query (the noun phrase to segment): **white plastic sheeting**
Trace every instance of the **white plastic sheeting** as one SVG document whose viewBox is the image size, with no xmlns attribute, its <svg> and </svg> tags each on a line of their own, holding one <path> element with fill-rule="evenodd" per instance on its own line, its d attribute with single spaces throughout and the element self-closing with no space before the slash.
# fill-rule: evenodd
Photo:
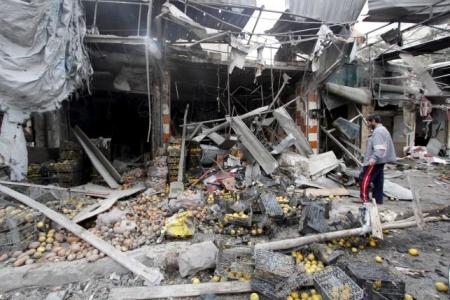
<svg viewBox="0 0 450 300">
<path fill-rule="evenodd" d="M 22 125 L 24 121 L 28 116 L 27 114 L 17 110 L 8 110 L 4 115 L 1 128 L 0 140 L 2 141 L 0 144 L 0 155 L 4 163 L 10 167 L 10 176 L 11 180 L 22 180 L 26 177 L 28 165 L 28 158 L 25 138 Z"/>
<path fill-rule="evenodd" d="M 29 2 L 17 0 L 2 0 L 0 14 L 0 110 L 16 109 L 29 112 L 55 110 L 59 105 L 74 89 L 82 86 L 84 80 L 88 78 L 92 71 L 88 58 L 83 46 L 83 40 L 85 28 L 80 0 L 33 0 Z"/>
<path fill-rule="evenodd" d="M 1 130 L 2 144 L 9 143 L 14 146 L 10 150 L 0 146 L 0 151 L 5 161 L 12 169 L 11 175 L 12 179 L 20 180 L 26 175 L 27 155 L 25 139 L 23 135 L 22 125 L 31 112 L 48 111 L 56 109 L 75 89 L 82 87 L 93 71 L 82 41 L 86 31 L 80 0 L 32 0 L 28 1 L 12 0 L 2 0 L 0 12 L 0 108 L 5 114 Z"/>
</svg>

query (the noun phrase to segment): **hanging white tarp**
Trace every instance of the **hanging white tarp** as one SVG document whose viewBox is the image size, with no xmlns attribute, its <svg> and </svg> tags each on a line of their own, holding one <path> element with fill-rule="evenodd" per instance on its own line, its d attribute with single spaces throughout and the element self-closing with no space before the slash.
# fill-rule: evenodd
<svg viewBox="0 0 450 300">
<path fill-rule="evenodd" d="M 29 2 L 17 0 L 2 0 L 0 12 L 0 110 L 15 109 L 30 112 L 51 110 L 56 108 L 75 89 L 81 86 L 88 77 L 92 71 L 88 58 L 83 45 L 83 39 L 85 32 L 85 25 L 82 13 L 82 8 L 79 0 L 33 0 Z"/>
<path fill-rule="evenodd" d="M 75 89 L 82 87 L 92 73 L 92 69 L 86 52 L 83 45 L 83 40 L 86 30 L 81 4 L 79 0 L 32 0 L 28 1 L 14 0 L 2 0 L 0 12 L 0 110 L 5 112 L 0 136 L 21 149 L 25 147 L 25 151 L 11 151 L 7 153 L 1 152 L 4 147 L 0 147 L 0 152 L 5 160 L 5 164 L 20 166 L 20 170 L 13 170 L 11 176 L 18 180 L 22 179 L 26 172 L 26 154 L 25 139 L 12 141 L 10 137 L 17 137 L 18 131 L 22 130 L 21 126 L 32 112 L 55 110 Z"/>
</svg>

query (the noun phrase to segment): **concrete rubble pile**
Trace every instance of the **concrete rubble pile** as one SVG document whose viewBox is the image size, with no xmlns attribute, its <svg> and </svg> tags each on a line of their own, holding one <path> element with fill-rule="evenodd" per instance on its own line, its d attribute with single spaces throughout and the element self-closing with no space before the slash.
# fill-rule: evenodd
<svg viewBox="0 0 450 300">
<path fill-rule="evenodd" d="M 236 127 L 231 119 L 231 126 L 238 135 L 234 146 L 226 150 L 215 147 L 204 147 L 193 141 L 188 143 L 188 148 L 204 148 L 200 165 L 187 165 L 185 175 L 185 190 L 175 198 L 169 198 L 167 182 L 168 171 L 167 156 L 157 156 L 154 160 L 130 165 L 123 169 L 124 187 L 129 188 L 145 184 L 147 190 L 113 203 L 111 207 L 80 222 L 86 229 L 122 253 L 160 243 L 168 245 L 180 239 L 208 240 L 169 252 L 158 259 L 157 267 L 166 272 L 165 276 L 187 278 L 194 284 L 205 282 L 250 282 L 248 290 L 268 299 L 362 299 L 363 295 L 377 294 L 383 297 L 390 293 L 405 294 L 404 282 L 387 292 L 374 286 L 381 278 L 362 279 L 348 271 L 348 255 L 354 255 L 368 248 L 376 248 L 380 240 L 369 235 L 370 230 L 356 231 L 368 222 L 365 211 L 339 211 L 339 203 L 345 198 L 353 197 L 357 175 L 331 152 L 305 155 L 296 153 L 298 149 L 293 142 L 277 154 L 270 154 L 280 143 L 260 142 L 261 129 L 250 131 L 245 123 L 240 121 Z M 80 260 L 93 263 L 106 255 L 81 237 L 74 235 L 57 223 L 23 205 L 15 206 L 12 198 L 5 198 L 6 203 L 1 211 L 3 225 L 11 224 L 9 216 L 14 215 L 16 240 L 2 249 L 1 262 L 7 266 L 20 267 L 25 265 Z M 84 208 L 107 201 L 108 195 L 103 194 L 104 201 L 98 198 L 102 190 L 91 186 L 82 191 L 74 187 L 75 194 L 60 193 L 61 204 L 72 198 L 78 199 L 77 206 L 51 206 L 54 210 L 75 220 L 82 214 Z M 299 241 L 297 246 L 271 247 L 271 240 L 288 239 L 300 235 L 312 239 L 304 243 Z M 379 216 L 393 224 L 399 224 L 398 215 L 387 217 L 385 212 Z M 34 198 L 39 187 L 20 189 Z M 335 237 L 323 238 L 320 234 L 327 234 L 335 232 Z M 355 232 L 348 236 L 338 232 Z M 199 152 L 187 150 L 187 155 Z M 327 281 L 335 282 L 331 289 Z M 25 236 L 26 228 L 32 232 Z M 376 262 L 382 262 L 382 258 L 377 257 Z M 114 191 L 104 187 L 110 194 Z M 243 136 L 249 139 L 244 143 Z"/>
</svg>

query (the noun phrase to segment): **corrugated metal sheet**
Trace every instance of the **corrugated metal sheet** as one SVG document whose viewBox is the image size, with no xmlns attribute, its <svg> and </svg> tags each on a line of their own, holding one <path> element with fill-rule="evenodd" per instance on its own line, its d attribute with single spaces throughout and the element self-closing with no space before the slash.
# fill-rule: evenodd
<svg viewBox="0 0 450 300">
<path fill-rule="evenodd" d="M 437 24 L 446 22 L 450 16 L 450 0 L 444 1 L 431 8 L 432 5 L 438 2 L 437 0 L 394 0 L 396 1 L 388 0 L 369 0 L 368 3 L 369 7 L 369 11 L 368 13 L 369 17 L 365 18 L 365 21 L 384 22 L 399 21 L 417 23 L 426 20 L 432 16 L 444 13 L 441 17 L 432 20 L 431 24 Z M 421 10 L 424 10 L 418 13 L 414 13 Z"/>
<path fill-rule="evenodd" d="M 356 20 L 365 4 L 366 0 L 290 0 L 286 0 L 286 7 L 293 13 L 312 19 L 328 22 L 351 22 Z"/>
</svg>

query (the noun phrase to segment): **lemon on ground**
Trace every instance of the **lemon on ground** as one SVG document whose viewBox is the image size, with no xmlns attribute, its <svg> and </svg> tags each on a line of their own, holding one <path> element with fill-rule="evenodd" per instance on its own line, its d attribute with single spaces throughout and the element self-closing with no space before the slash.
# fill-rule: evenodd
<svg viewBox="0 0 450 300">
<path fill-rule="evenodd" d="M 437 291 L 444 293 L 447 293 L 449 289 L 448 285 L 442 282 L 438 281 L 439 282 L 435 282 L 435 284 L 434 284 Z"/>
<path fill-rule="evenodd" d="M 221 278 L 219 277 L 221 276 L 216 276 L 218 275 L 214 276 L 213 276 L 211 280 L 213 282 L 219 282 Z"/>
<path fill-rule="evenodd" d="M 377 263 L 382 263 L 383 262 L 383 258 L 381 256 L 377 256 L 376 255 L 375 260 Z"/>
<path fill-rule="evenodd" d="M 404 296 L 404 300 L 414 300 L 414 298 L 409 294 L 405 294 Z"/>
<path fill-rule="evenodd" d="M 418 256 L 419 254 L 418 250 L 414 248 L 410 248 L 408 251 L 408 254 L 412 256 Z"/>
<path fill-rule="evenodd" d="M 369 242 L 369 246 L 372 247 L 376 247 L 377 246 L 377 242 L 374 240 L 370 240 Z"/>
<path fill-rule="evenodd" d="M 354 247 L 353 246 L 351 250 L 353 253 L 357 253 L 358 251 L 358 249 Z"/>
<path fill-rule="evenodd" d="M 252 293 L 250 296 L 250 300 L 259 300 L 259 295 L 256 293 Z"/>
<path fill-rule="evenodd" d="M 191 280 L 193 284 L 199 284 L 201 282 L 199 278 L 195 277 L 194 276 Z"/>
</svg>

